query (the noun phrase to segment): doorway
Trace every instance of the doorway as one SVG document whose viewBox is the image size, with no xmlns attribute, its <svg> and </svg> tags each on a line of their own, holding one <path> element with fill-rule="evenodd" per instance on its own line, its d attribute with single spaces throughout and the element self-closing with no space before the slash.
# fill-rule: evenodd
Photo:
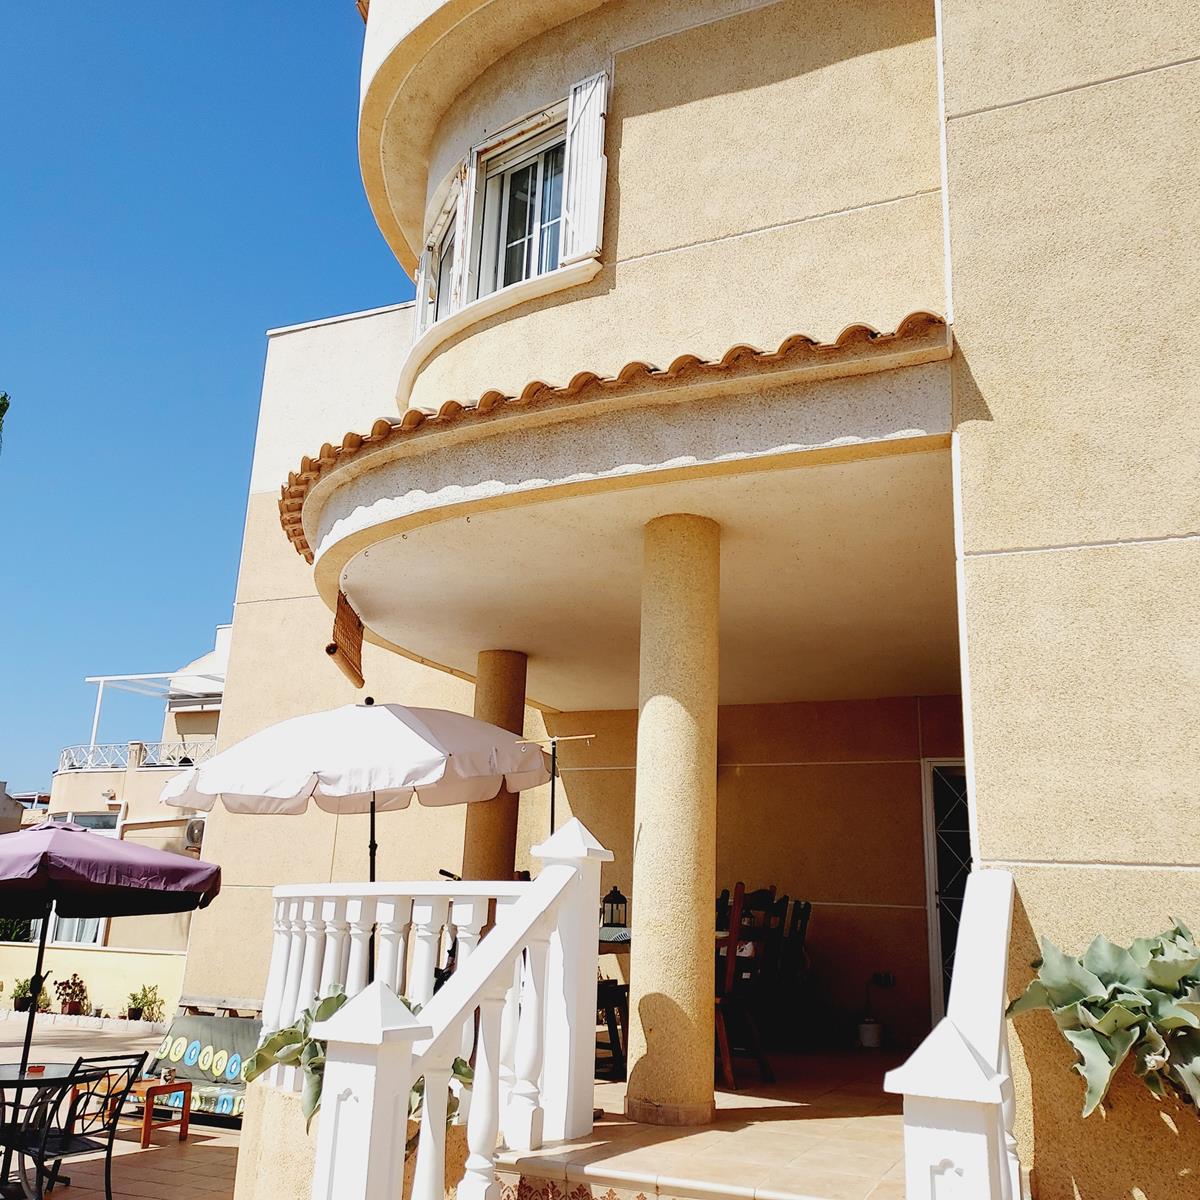
<svg viewBox="0 0 1200 1200">
<path fill-rule="evenodd" d="M 958 931 L 966 885 L 972 866 L 967 782 L 965 766 L 961 759 L 926 759 L 922 761 L 925 839 L 925 857 L 932 1020 L 936 1023 L 944 1015 L 949 996 Z"/>
</svg>

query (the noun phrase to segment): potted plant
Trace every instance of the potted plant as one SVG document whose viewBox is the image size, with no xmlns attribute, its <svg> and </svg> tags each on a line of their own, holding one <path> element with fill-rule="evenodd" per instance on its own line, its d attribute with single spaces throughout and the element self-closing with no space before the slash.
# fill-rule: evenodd
<svg viewBox="0 0 1200 1200">
<path fill-rule="evenodd" d="M 60 1004 L 61 1012 L 65 1015 L 81 1015 L 88 1007 L 88 993 L 85 983 L 76 972 L 67 979 L 55 982 L 54 987 Z"/>
<path fill-rule="evenodd" d="M 895 984 L 895 976 L 890 972 L 874 972 L 867 982 L 865 988 L 864 1016 L 858 1027 L 859 1046 L 863 1048 L 878 1049 L 882 1045 L 883 1035 L 883 1024 L 871 1014 L 873 1008 L 871 994 L 872 987 L 883 989 L 892 988 Z"/>
<path fill-rule="evenodd" d="M 164 1017 L 164 1005 L 156 985 L 143 985 L 138 991 L 131 993 L 128 998 L 127 1016 L 129 1020 L 138 1021 L 161 1022 Z"/>
<path fill-rule="evenodd" d="M 23 1013 L 28 1011 L 33 1001 L 31 985 L 31 979 L 19 979 L 14 982 L 12 993 L 14 1011 Z"/>
</svg>

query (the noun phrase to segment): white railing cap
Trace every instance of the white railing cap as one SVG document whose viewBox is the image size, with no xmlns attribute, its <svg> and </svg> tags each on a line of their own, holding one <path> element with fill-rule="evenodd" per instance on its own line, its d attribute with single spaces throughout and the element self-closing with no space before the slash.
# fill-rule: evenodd
<svg viewBox="0 0 1200 1200">
<path fill-rule="evenodd" d="M 974 1050 L 967 1039 L 949 1017 L 942 1019 L 904 1064 L 886 1073 L 884 1080 L 884 1090 L 891 1093 L 935 1099 L 999 1105 L 1002 1101 L 1001 1079 Z"/>
<path fill-rule="evenodd" d="M 407 897 L 432 897 L 458 899 L 521 897 L 529 888 L 529 883 L 524 881 L 473 881 L 418 880 L 414 881 L 351 882 L 339 883 L 305 883 L 281 885 L 273 889 L 274 899 L 315 899 Z"/>
<path fill-rule="evenodd" d="M 385 982 L 378 979 L 349 1001 L 328 1020 L 314 1023 L 311 1030 L 311 1037 L 332 1043 L 375 1045 L 399 1042 L 411 1043 L 429 1038 L 432 1034 L 431 1026 L 422 1024 Z"/>
<path fill-rule="evenodd" d="M 532 848 L 530 853 L 536 858 L 556 861 L 594 859 L 604 862 L 613 861 L 614 854 L 602 846 L 578 818 L 572 818 L 545 842 Z"/>
</svg>

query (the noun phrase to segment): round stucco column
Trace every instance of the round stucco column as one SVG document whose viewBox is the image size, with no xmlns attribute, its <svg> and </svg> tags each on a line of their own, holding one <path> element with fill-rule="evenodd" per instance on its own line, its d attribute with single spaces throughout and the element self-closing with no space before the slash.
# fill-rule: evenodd
<svg viewBox="0 0 1200 1200">
<path fill-rule="evenodd" d="M 720 527 L 710 519 L 692 515 L 670 515 L 652 520 L 645 529 L 641 609 L 640 692 L 635 791 L 629 1063 L 626 1112 L 634 1120 L 663 1125 L 703 1124 L 712 1118 L 714 1067 L 714 943 Z"/>
<path fill-rule="evenodd" d="M 493 800 L 467 805 L 464 841 L 463 878 L 473 880 L 510 880 L 514 872 L 518 821 L 518 796 L 503 788 Z M 477 655 L 474 709 L 475 717 L 516 733 L 523 733 L 524 720 L 527 656 L 522 652 L 506 650 L 487 650 Z"/>
</svg>

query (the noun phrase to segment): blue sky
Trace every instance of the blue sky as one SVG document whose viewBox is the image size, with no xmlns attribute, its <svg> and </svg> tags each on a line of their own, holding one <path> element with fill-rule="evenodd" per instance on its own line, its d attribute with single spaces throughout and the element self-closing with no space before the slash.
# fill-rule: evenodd
<svg viewBox="0 0 1200 1200">
<path fill-rule="evenodd" d="M 61 746 L 87 740 L 95 694 L 84 675 L 172 669 L 209 649 L 214 625 L 230 619 L 267 328 L 411 298 L 412 288 L 373 224 L 361 187 L 355 149 L 358 66 L 363 27 L 352 0 L 213 0 L 187 5 L 126 1 L 120 4 L 7 5 L 0 45 L 0 387 L 12 395 L 0 464 L 0 773 L 14 791 L 47 786 Z M 157 701 L 115 697 L 105 702 L 101 741 L 157 736 L 160 713 Z"/>
</svg>

